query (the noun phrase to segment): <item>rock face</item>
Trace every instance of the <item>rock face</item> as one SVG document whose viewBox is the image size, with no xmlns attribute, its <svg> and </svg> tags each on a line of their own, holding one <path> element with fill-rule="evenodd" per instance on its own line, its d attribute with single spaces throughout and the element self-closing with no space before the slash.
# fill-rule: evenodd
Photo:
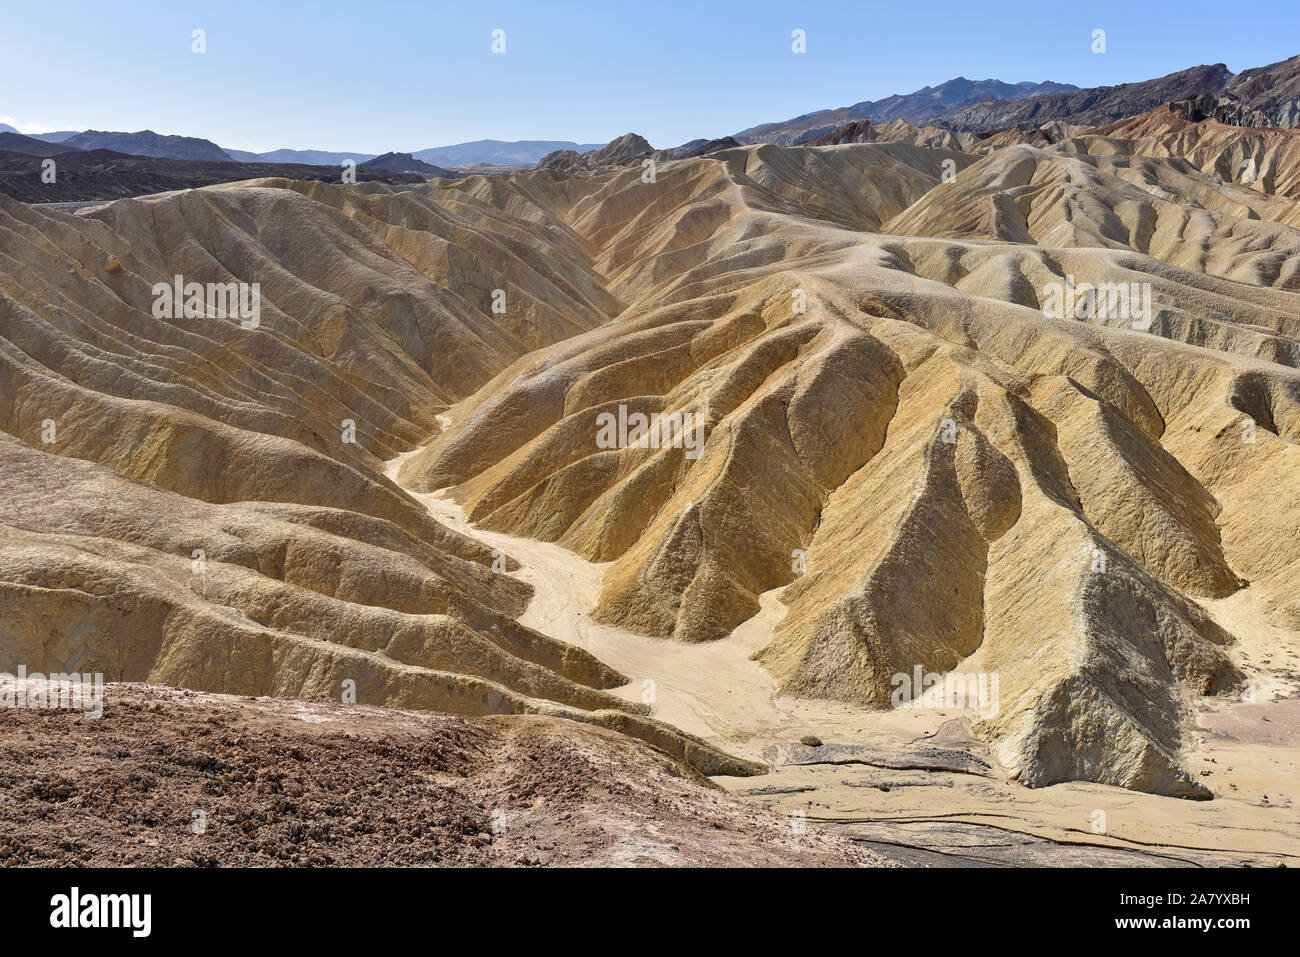
<svg viewBox="0 0 1300 957">
<path fill-rule="evenodd" d="M 680 148 L 673 153 L 679 158 L 684 158 L 704 156 L 727 149 L 738 148 L 741 144 L 731 137 L 724 137 L 693 145 L 688 149 Z"/>
<path fill-rule="evenodd" d="M 536 162 L 536 169 L 550 169 L 564 171 L 577 168 L 582 156 L 576 150 L 565 148 L 560 148 L 545 155 Z"/>
<path fill-rule="evenodd" d="M 569 171 L 589 171 L 624 166 L 654 152 L 648 141 L 636 133 L 627 133 L 601 148 L 580 154 L 570 149 L 560 149 L 546 155 L 536 164 L 536 168 Z"/>
<path fill-rule="evenodd" d="M 1126 129 L 1056 130 L 1038 139 L 926 145 L 890 140 L 819 147 L 735 146 L 641 172 L 650 144 L 630 133 L 571 167 L 399 187 L 262 180 L 113 203 L 80 218 L 0 200 L 0 665 L 103 671 L 111 680 L 149 680 L 235 694 L 334 695 L 351 680 L 359 702 L 460 712 L 556 715 L 632 734 L 709 773 L 756 769 L 651 718 L 615 688 L 628 680 L 583 651 L 518 624 L 530 595 L 509 558 L 435 522 L 414 495 L 448 489 L 480 528 L 559 543 L 606 567 L 597 620 L 670 641 L 721 639 L 760 610 L 760 596 L 777 588 L 786 614 L 757 656 L 785 694 L 893 707 L 901 676 L 983 674 L 1000 682 L 978 728 L 1002 767 L 1031 787 L 1078 779 L 1185 797 L 1206 797 L 1180 757 L 1187 701 L 1241 687 L 1230 634 L 1201 605 L 1242 591 L 1276 628 L 1300 629 L 1300 459 L 1300 234 L 1289 158 L 1300 132 L 1246 130 L 1158 110 Z M 199 283 L 260 283 L 260 320 L 251 328 L 207 310 L 159 318 L 154 287 L 179 275 Z M 1244 184 L 1222 175 L 1247 155 L 1270 172 Z M 678 427 L 636 435 L 635 416 Z M 881 139 L 929 136 L 886 123 Z"/>
<path fill-rule="evenodd" d="M 898 143 L 936 149 L 982 153 L 1021 143 L 1041 147 L 1053 145 L 1070 135 L 1085 132 L 1087 128 L 1056 122 L 1047 123 L 1040 127 L 1025 129 L 1008 128 L 991 132 L 963 130 L 959 131 L 932 124 L 918 127 L 902 120 L 893 120 L 875 127 L 869 121 L 859 120 L 797 145 L 814 146 L 828 146 L 869 142 Z"/>
<path fill-rule="evenodd" d="M 1212 118 L 1229 125 L 1289 129 L 1300 127 L 1300 56 L 1264 67 L 1248 70 L 1237 76 L 1222 91 L 1201 94 L 1180 105 L 1192 120 Z"/>
<path fill-rule="evenodd" d="M 840 145 L 848 143 L 858 143 L 873 142 L 879 139 L 879 135 L 874 129 L 870 120 L 856 120 L 831 132 L 801 144 L 809 146 L 821 146 Z"/>
<path fill-rule="evenodd" d="M 356 165 L 358 169 L 375 170 L 402 173 L 419 173 L 427 176 L 446 177 L 453 177 L 457 174 L 414 158 L 410 153 L 389 152 Z"/>
<path fill-rule="evenodd" d="M 1263 125 L 1291 129 L 1300 127 L 1300 55 L 1265 67 L 1246 70 L 1236 77 L 1225 93 L 1238 101 L 1256 117 L 1266 121 L 1239 125 Z"/>
</svg>

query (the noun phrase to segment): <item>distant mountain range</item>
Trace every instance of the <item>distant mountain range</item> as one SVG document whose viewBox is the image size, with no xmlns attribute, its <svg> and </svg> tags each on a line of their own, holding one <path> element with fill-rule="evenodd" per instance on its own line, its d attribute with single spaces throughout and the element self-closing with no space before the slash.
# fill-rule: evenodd
<svg viewBox="0 0 1300 957">
<path fill-rule="evenodd" d="M 0 150 L 18 152 L 33 156 L 44 157 L 66 152 L 70 149 L 60 144 L 51 143 L 29 136 L 18 133 L 4 124 L 0 124 Z"/>
<path fill-rule="evenodd" d="M 361 152 L 341 152 L 318 150 L 279 149 L 262 153 L 256 153 L 226 148 L 225 151 L 231 158 L 241 162 L 269 162 L 337 166 L 350 159 L 358 164 L 374 158 L 376 154 Z"/>
<path fill-rule="evenodd" d="M 65 131 L 57 131 L 48 133 L 30 134 L 33 138 L 39 139 L 51 143 L 61 143 L 67 139 L 78 134 L 81 131 L 71 130 Z"/>
<path fill-rule="evenodd" d="M 531 165 L 547 154 L 559 149 L 573 149 L 580 152 L 602 147 L 606 144 L 580 144 L 570 141 L 518 141 L 481 140 L 425 149 L 402 155 L 410 155 L 416 160 L 438 167 L 449 167 L 478 164 L 501 166 Z M 375 159 L 376 153 L 283 149 L 260 153 L 255 153 L 227 148 L 225 152 L 233 159 L 244 162 L 285 162 L 327 165 L 338 165 L 348 159 L 360 163 Z"/>
<path fill-rule="evenodd" d="M 454 145 L 427 149 L 413 153 L 415 158 L 441 166 L 453 166 L 483 163 L 495 165 L 530 165 L 538 161 L 546 155 L 557 150 L 570 149 L 580 153 L 605 147 L 606 143 L 590 144 L 580 144 L 570 141 L 520 141 L 481 140 Z"/>
<path fill-rule="evenodd" d="M 1148 81 L 1095 88 L 1070 93 L 1027 97 L 1014 101 L 986 100 L 944 115 L 941 122 L 954 128 L 989 129 L 1038 125 L 1057 120 L 1085 126 L 1103 125 L 1154 109 L 1166 103 L 1197 99 L 1203 111 L 1227 124 L 1287 128 L 1300 127 L 1300 56 L 1234 75 L 1224 64 L 1201 65 Z"/>
<path fill-rule="evenodd" d="M 987 132 L 1015 127 L 1025 129 L 1055 122 L 1087 127 L 1098 126 L 1143 113 L 1167 103 L 1197 99 L 1199 111 L 1232 125 L 1290 128 L 1300 127 L 1300 60 L 1300 56 L 1235 74 L 1224 64 L 1201 65 L 1145 81 L 1082 89 L 1069 84 L 1051 82 L 1006 84 L 998 80 L 971 81 L 961 76 L 938 86 L 845 107 L 817 111 L 782 121 L 758 125 L 733 135 L 742 144 L 796 145 L 813 141 L 866 119 L 877 126 L 895 120 L 959 131 Z"/>
<path fill-rule="evenodd" d="M 179 136 L 164 136 L 147 130 L 134 133 L 95 131 L 65 131 L 31 135 L 27 138 L 84 150 L 107 149 L 132 155 L 166 158 L 263 163 L 284 163 L 337 166 L 349 159 L 359 164 L 377 158 L 373 153 L 284 148 L 260 153 L 221 147 L 207 139 Z M 570 149 L 580 153 L 604 147 L 604 143 L 582 144 L 572 141 L 518 141 L 480 140 L 424 149 L 407 155 L 436 167 L 482 164 L 501 166 L 531 165 L 555 150 Z M 17 129 L 0 123 L 0 132 L 23 136 Z"/>
<path fill-rule="evenodd" d="M 1012 84 L 993 79 L 976 81 L 959 77 L 934 87 L 927 86 L 907 95 L 896 94 L 877 101 L 863 101 L 848 107 L 816 111 L 787 120 L 755 126 L 733 135 L 742 144 L 769 143 L 792 145 L 819 137 L 857 120 L 866 119 L 879 123 L 900 119 L 915 124 L 925 123 L 962 106 L 988 99 L 1014 100 L 1038 94 L 1064 93 L 1079 90 L 1076 86 L 1048 81 L 1040 83 L 1023 82 Z"/>
<path fill-rule="evenodd" d="M 898 118 L 918 125 L 947 113 L 960 105 L 986 99 L 1017 100 L 1029 96 L 1079 91 L 1078 87 L 1070 84 L 1047 81 L 1038 83 L 1026 82 L 1010 84 L 994 79 L 974 81 L 960 76 L 935 87 L 926 87 L 908 95 L 895 95 L 876 101 L 866 101 L 853 105 L 850 109 L 879 125 Z"/>
<path fill-rule="evenodd" d="M 1300 60 L 1299 56 L 1234 75 L 1224 64 L 1202 65 L 1146 81 L 1085 89 L 1053 81 L 1008 83 L 996 79 L 974 80 L 958 77 L 933 87 L 754 126 L 725 138 L 692 140 L 673 151 L 680 157 L 702 147 L 708 153 L 728 143 L 798 145 L 829 137 L 829 141 L 853 141 L 866 134 L 861 131 L 896 121 L 982 135 L 1000 129 L 1037 127 L 1054 121 L 1076 126 L 1102 126 L 1172 102 L 1195 101 L 1195 111 L 1233 125 L 1291 128 L 1300 126 Z M 25 135 L 0 123 L 0 149 L 36 156 L 54 155 L 48 143 L 67 149 L 104 150 L 137 156 L 210 162 L 271 163 L 337 167 L 347 159 L 362 165 L 377 160 L 375 153 L 285 149 L 259 153 L 223 148 L 208 139 L 163 135 L 148 130 L 131 133 L 88 130 Z M 610 148 L 610 144 L 581 144 L 571 141 L 519 141 L 481 140 L 402 153 L 385 153 L 376 169 L 441 175 L 458 166 L 524 167 L 542 162 L 555 169 L 589 165 L 583 155 Z"/>
<path fill-rule="evenodd" d="M 217 145 L 205 139 L 171 135 L 161 135 L 149 130 L 131 133 L 88 130 L 59 141 L 61 146 L 82 150 L 108 150 L 129 155 L 188 160 L 217 161 L 228 161 L 232 158 Z"/>
<path fill-rule="evenodd" d="M 1223 90 L 1235 76 L 1224 64 L 1198 66 L 1147 81 L 1068 92 L 1047 93 L 1010 100 L 1006 98 L 988 98 L 946 113 L 941 118 L 944 124 L 956 128 L 1000 128 L 1041 124 L 1056 120 L 1087 126 L 1103 125 L 1119 119 L 1148 111 L 1166 103 Z"/>
</svg>

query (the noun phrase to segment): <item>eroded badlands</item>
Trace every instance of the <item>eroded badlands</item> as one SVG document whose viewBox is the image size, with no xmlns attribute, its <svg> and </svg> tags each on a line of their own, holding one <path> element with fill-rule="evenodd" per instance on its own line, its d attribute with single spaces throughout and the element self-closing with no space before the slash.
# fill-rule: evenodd
<svg viewBox="0 0 1300 957">
<path fill-rule="evenodd" d="M 794 725 L 763 714 L 825 707 L 843 716 L 827 746 L 903 748 L 896 736 L 861 730 L 917 716 L 891 708 L 900 673 L 997 675 L 998 707 L 963 711 L 954 738 L 1003 796 L 1064 782 L 1187 798 L 1229 797 L 1195 758 L 1205 716 L 1271 706 L 1299 692 L 1300 581 L 1300 196 L 1287 174 L 1300 132 L 1232 129 L 1165 110 L 1101 129 L 966 150 L 883 141 L 812 147 L 745 146 L 660 164 L 649 182 L 640 164 L 577 173 L 546 170 L 398 187 L 262 180 L 119 201 L 71 215 L 0 199 L 0 642 L 5 664 L 235 694 L 335 698 L 352 681 L 358 703 L 451 712 L 559 716 L 630 734 L 705 773 L 742 778 L 786 766 Z M 200 283 L 259 282 L 263 308 L 257 329 L 205 316 L 155 319 L 151 288 L 179 274 Z M 619 410 L 700 418 L 703 448 L 599 447 L 596 417 Z M 1065 284 L 1145 289 L 1149 315 L 1090 309 L 1054 319 L 1044 300 Z M 645 699 L 643 680 L 672 670 L 689 661 L 691 702 Z M 563 561 L 525 561 L 530 542 L 557 549 L 596 594 L 580 609 Z M 584 642 L 571 626 L 577 613 L 619 638 Z M 1256 160 L 1254 181 L 1233 181 L 1243 156 Z M 1261 742 L 1259 761 L 1296 759 Z"/>
</svg>

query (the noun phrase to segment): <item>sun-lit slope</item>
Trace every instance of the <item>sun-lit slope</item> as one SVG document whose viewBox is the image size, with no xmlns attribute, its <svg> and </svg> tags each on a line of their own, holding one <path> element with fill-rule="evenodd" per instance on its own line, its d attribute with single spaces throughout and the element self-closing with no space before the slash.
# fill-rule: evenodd
<svg viewBox="0 0 1300 957">
<path fill-rule="evenodd" d="M 1300 287 L 1300 209 L 1294 201 L 1267 196 L 1242 184 L 1224 183 L 1177 160 L 1124 155 L 1089 155 L 1070 152 L 1081 145 L 1078 140 L 1047 148 L 1019 145 L 995 151 L 885 225 L 885 232 L 943 238 L 995 239 L 1053 248 L 1091 247 L 1132 250 L 1180 267 L 1253 285 L 1295 290 Z"/>
<path fill-rule="evenodd" d="M 973 162 L 973 157 L 951 149 L 927 148 L 913 144 L 880 142 L 843 147 L 807 148 L 782 148 L 768 145 L 721 151 L 710 156 L 728 164 L 734 176 L 817 218 L 852 228 L 875 229 L 917 200 L 943 179 L 946 162 L 955 172 Z"/>
<path fill-rule="evenodd" d="M 1179 756 L 1186 700 L 1233 691 L 1244 680 L 1227 633 L 1198 604 L 1240 593 L 1275 626 L 1300 627 L 1299 305 L 1288 200 L 1215 180 L 1183 160 L 1118 154 L 1079 155 L 1085 136 L 1046 148 L 1018 143 L 965 154 L 888 141 L 812 148 L 751 147 L 582 175 L 543 170 L 398 188 L 261 181 L 116 203 L 81 219 L 0 201 L 0 424 L 14 450 L 0 476 L 13 500 L 0 550 L 6 650 L 56 664 L 81 651 L 122 674 L 222 690 L 331 695 L 346 675 L 380 701 L 452 710 L 560 712 L 652 739 L 703 768 L 746 768 L 605 693 L 624 679 L 586 655 L 516 624 L 528 592 L 490 567 L 497 555 L 439 525 L 410 494 L 449 487 L 480 527 L 557 542 L 607 567 L 595 618 L 646 634 L 696 643 L 728 635 L 777 587 L 788 613 L 759 657 L 785 693 L 889 707 L 896 674 L 975 666 L 1001 675 L 1001 707 L 980 725 L 1004 767 L 1031 786 L 1079 778 L 1180 796 L 1205 796 Z M 179 273 L 197 281 L 260 281 L 264 300 L 259 329 L 206 317 L 153 319 L 151 285 Z M 1047 288 L 1066 281 L 1150 284 L 1149 327 L 1126 316 L 1047 318 Z M 598 445 L 598 415 L 689 414 L 701 446 Z M 389 481 L 384 463 L 418 446 Z"/>
<path fill-rule="evenodd" d="M 555 342 L 596 326 L 622 309 L 620 303 L 605 290 L 603 278 L 593 267 L 590 249 L 553 211 L 536 206 L 527 195 L 500 178 L 475 177 L 454 186 L 440 180 L 415 189 L 355 189 L 309 182 L 284 182 L 319 203 L 328 204 L 370 231 L 390 250 L 432 282 L 445 320 L 454 317 L 462 328 L 427 338 L 436 350 L 434 376 L 440 378 L 447 372 L 437 361 L 448 362 L 465 351 L 459 340 L 467 333 L 482 335 L 496 349 L 484 368 L 500 369 L 504 357 L 516 357 L 523 349 Z M 495 289 L 505 293 L 497 312 L 492 309 Z"/>
<path fill-rule="evenodd" d="M 1119 153 L 1156 158 L 1171 157 L 1183 159 L 1193 167 L 1223 182 L 1245 186 L 1264 194 L 1293 200 L 1300 199 L 1300 130 L 1235 126 L 1225 124 L 1211 118 L 1193 120 L 1177 103 L 1081 134 L 1078 142 L 1068 148 L 1099 155 Z M 1289 222 L 1295 224 L 1294 212 Z"/>
<path fill-rule="evenodd" d="M 554 341 L 605 321 L 607 313 L 564 300 L 544 278 L 554 260 L 517 237 L 513 242 L 538 264 L 535 269 L 489 237 L 477 251 L 472 240 L 484 232 L 476 222 L 449 227 L 454 243 L 431 232 L 429 206 L 418 193 L 399 196 L 315 184 L 300 184 L 314 199 L 287 188 L 249 187 L 211 188 L 111 204 L 86 221 L 1 200 L 0 305 L 8 340 L 37 364 L 94 393 L 163 403 L 212 420 L 211 432 L 231 427 L 287 438 L 324 453 L 373 465 L 436 430 L 436 411 L 468 394 L 533 345 Z M 257 282 L 261 295 L 260 325 L 254 330 L 206 317 L 154 319 L 154 283 L 170 283 L 176 274 L 191 282 Z M 480 260 L 492 263 L 495 277 L 476 277 L 483 289 L 466 280 L 465 267 Z M 395 223 L 381 229 L 354 206 L 379 206 Z M 344 418 L 354 421 L 360 442 L 347 448 L 338 439 Z M 490 309 L 492 288 L 503 288 L 508 311 L 501 318 Z M 74 406 L 93 397 L 51 395 L 46 406 Z M 525 327 L 531 344 L 513 335 L 506 322 Z M 600 309 L 616 309 L 616 303 L 596 288 Z"/>
<path fill-rule="evenodd" d="M 659 193 L 628 171 L 590 178 L 614 225 L 600 232 L 600 206 L 573 207 L 578 230 L 600 244 L 629 305 L 616 322 L 524 358 L 458 408 L 452 428 L 407 462 L 399 480 L 423 491 L 452 485 L 475 524 L 562 543 L 593 561 L 609 561 L 597 618 L 652 635 L 695 641 L 721 637 L 758 610 L 758 595 L 779 586 L 789 613 L 760 657 L 788 693 L 888 706 L 896 673 L 949 670 L 976 652 L 1002 675 L 1002 711 L 983 725 L 1005 765 L 1029 785 L 1083 778 L 1182 796 L 1205 796 L 1179 759 L 1183 701 L 1189 695 L 1228 693 L 1243 680 L 1227 649 L 1233 640 L 1196 603 L 1248 588 L 1277 624 L 1292 623 L 1299 549 L 1286 530 L 1300 520 L 1292 495 L 1250 494 L 1241 470 L 1248 461 L 1291 489 L 1300 477 L 1292 448 L 1300 429 L 1300 377 L 1292 366 L 1300 297 L 1286 285 L 1241 267 L 1238 280 L 1166 262 L 1121 243 L 1077 244 L 1082 233 L 1056 232 L 1063 249 L 1036 242 L 1025 225 L 1021 243 L 881 235 L 856 230 L 814 198 L 785 213 L 767 185 L 809 168 L 808 193 L 827 188 L 805 153 L 855 156 L 841 167 L 852 182 L 876 143 L 808 150 L 751 149 L 720 154 L 735 189 L 709 176 L 705 160 L 659 174 Z M 1052 320 L 1040 308 L 1044 285 L 1071 274 L 1095 282 L 1151 282 L 1156 320 L 1149 331 L 1133 329 L 1127 319 Z M 691 413 L 704 421 L 707 441 L 696 459 L 680 448 L 599 448 L 596 416 L 624 405 L 628 412 Z M 1014 182 L 1032 187 L 1036 169 L 1075 175 L 1076 160 L 1018 145 L 978 161 L 890 222 L 916 217 L 990 168 L 1032 167 Z M 1085 162 L 1079 202 L 1096 190 L 1104 204 L 1136 187 Z M 658 277 L 644 264 L 690 251 L 685 270 Z M 680 204 L 628 234 L 621 225 L 672 199 Z M 773 150 L 782 156 L 758 177 L 737 167 Z M 684 246 L 679 212 L 708 200 Z M 1235 428 L 1249 418 L 1259 437 L 1244 443 Z M 1216 430 L 1190 455 L 1191 431 Z"/>
<path fill-rule="evenodd" d="M 198 689 L 251 695 L 320 696 L 464 714 L 547 714 L 610 727 L 649 741 L 708 773 L 748 773 L 749 766 L 643 715 L 644 709 L 603 691 L 629 680 L 582 651 L 517 624 L 532 588 L 485 566 L 494 557 L 482 547 L 431 522 L 422 530 L 336 509 L 252 501 L 217 506 L 131 481 L 97 465 L 46 454 L 0 435 L 4 459 L 0 472 L 0 650 L 10 671 L 22 663 L 30 672 L 95 671 L 112 680 L 154 681 Z"/>
<path fill-rule="evenodd" d="M 532 347 L 601 324 L 619 305 L 598 283 L 578 239 L 560 256 L 539 250 L 528 225 L 494 225 L 503 214 L 466 207 L 461 218 L 429 201 L 423 192 L 262 181 L 119 202 L 78 218 L 0 200 L 0 429 L 3 433 L 0 640 L 6 670 L 101 670 L 113 680 L 157 680 L 208 690 L 253 694 L 340 695 L 351 680 L 358 700 L 470 713 L 560 713 L 650 739 L 701 768 L 745 772 L 747 766 L 643 716 L 644 708 L 604 692 L 629 680 L 584 653 L 516 624 L 532 590 L 504 574 L 515 563 L 442 526 L 385 475 L 385 461 L 438 431 L 437 415 Z M 261 312 L 255 329 L 216 314 L 155 318 L 153 286 L 177 275 L 187 282 L 259 282 Z M 491 311 L 492 288 L 506 289 L 507 313 Z M 560 238 L 562 226 L 534 224 Z"/>
<path fill-rule="evenodd" d="M 1120 283 L 1138 296 L 1150 291 L 1151 313 L 1137 327 L 1158 336 L 1298 367 L 1300 358 L 1300 231 L 1259 217 L 1297 208 L 1293 201 L 1270 198 L 1239 185 L 1215 185 L 1210 178 L 1177 160 L 1077 156 L 1017 145 L 994 153 L 936 189 L 885 227 L 907 236 L 961 239 L 959 244 L 919 239 L 904 246 L 913 271 L 971 292 L 1045 310 L 1068 281 L 1079 286 Z M 1090 323 L 1129 328 L 1137 317 L 1124 312 L 1080 317 Z"/>
</svg>

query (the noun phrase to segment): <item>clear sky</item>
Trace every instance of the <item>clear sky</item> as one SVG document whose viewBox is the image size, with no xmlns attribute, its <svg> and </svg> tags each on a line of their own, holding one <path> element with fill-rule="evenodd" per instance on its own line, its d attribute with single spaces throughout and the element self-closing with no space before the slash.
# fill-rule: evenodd
<svg viewBox="0 0 1300 957">
<path fill-rule="evenodd" d="M 1069 82 L 1083 87 L 1147 79 L 1197 64 L 1223 62 L 1236 71 L 1300 54 L 1300 0 L 1113 2 L 904 0 L 843 2 L 752 0 L 643 0 L 495 2 L 234 0 L 201 3 L 188 0 L 0 0 L 0 120 L 27 132 L 90 128 L 202 136 L 227 147 L 263 151 L 283 147 L 366 151 L 410 151 L 475 139 L 558 139 L 597 143 L 636 130 L 658 148 L 934 84 L 956 77 Z M 1106 30 L 1107 53 L 1090 52 L 1092 30 Z M 207 53 L 191 53 L 193 29 L 206 30 Z M 791 53 L 792 30 L 806 31 L 807 53 Z M 505 30 L 506 53 L 492 54 L 492 31 Z"/>
</svg>

